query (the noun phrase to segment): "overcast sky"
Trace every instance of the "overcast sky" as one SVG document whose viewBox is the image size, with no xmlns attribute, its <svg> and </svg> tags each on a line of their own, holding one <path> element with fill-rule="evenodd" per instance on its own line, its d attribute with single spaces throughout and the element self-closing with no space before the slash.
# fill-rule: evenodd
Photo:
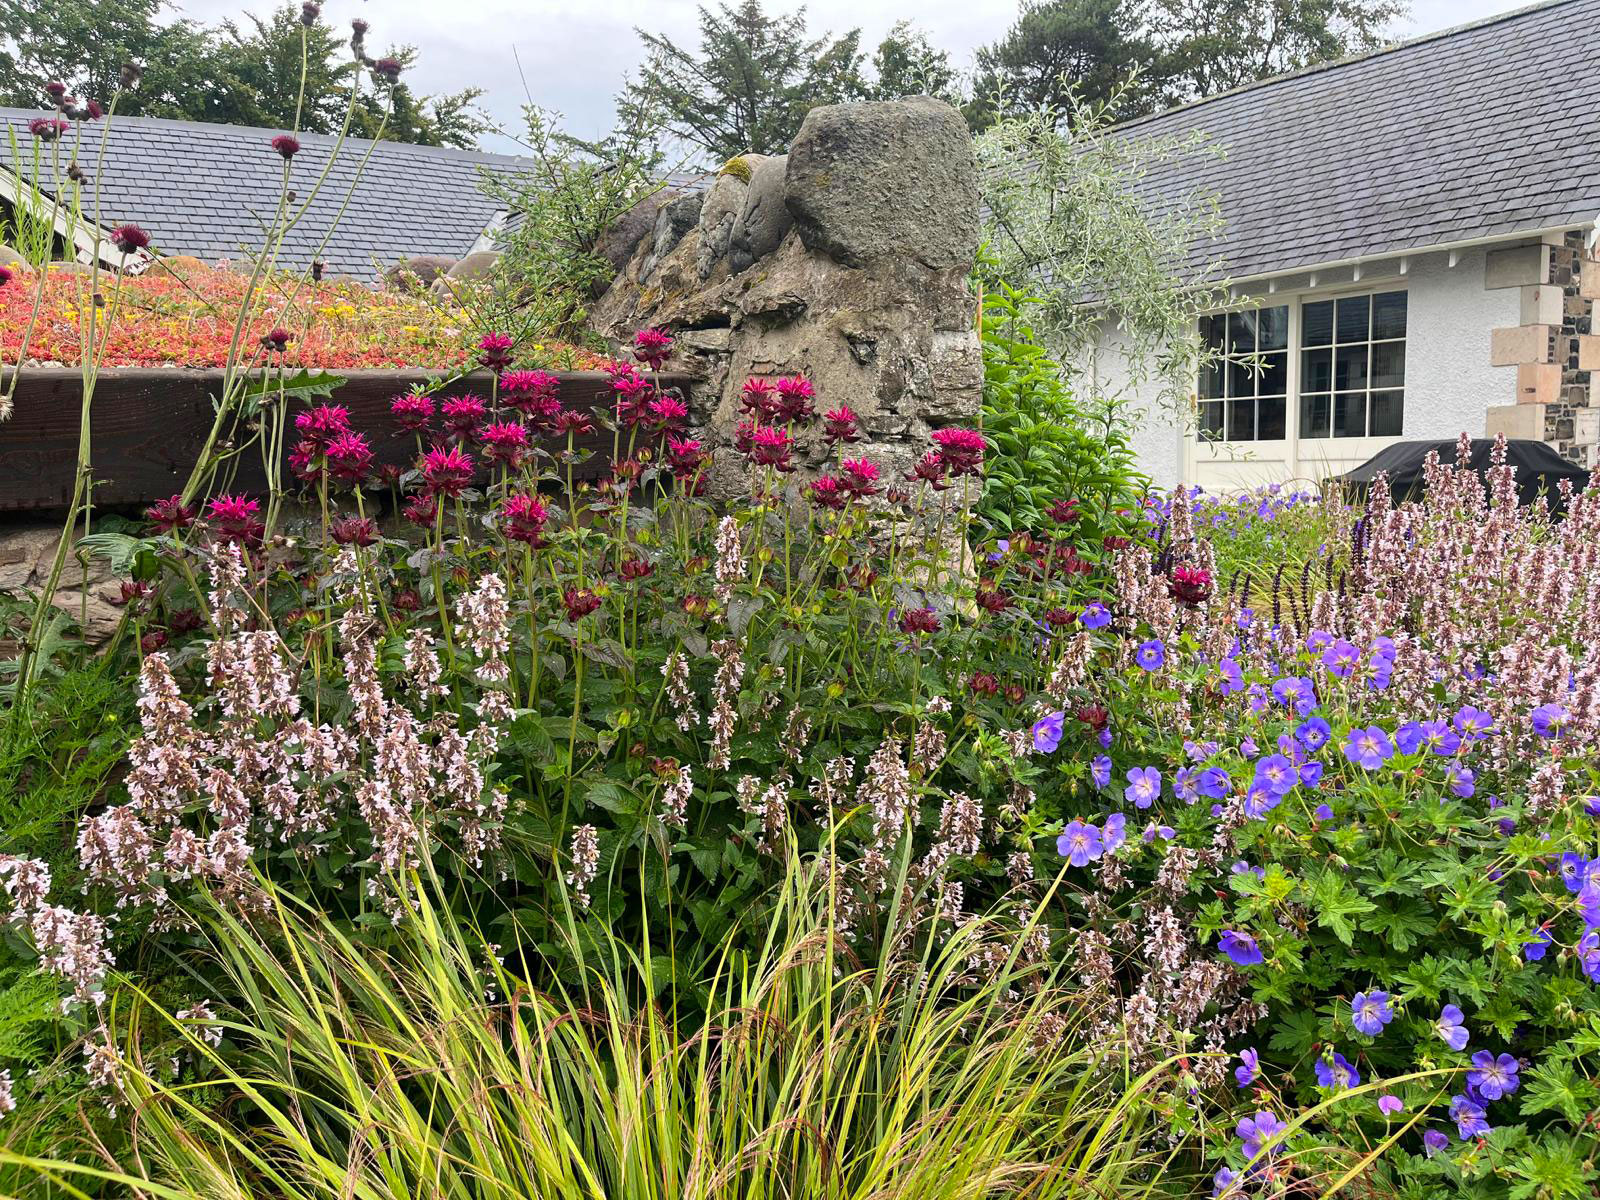
<svg viewBox="0 0 1600 1200">
<path fill-rule="evenodd" d="M 418 46 L 420 58 L 410 81 L 419 92 L 447 92 L 474 85 L 485 88 L 484 106 L 494 119 L 515 134 L 520 124 L 520 107 L 529 99 L 565 114 L 574 133 L 593 134 L 610 127 L 613 99 L 625 75 L 635 70 L 642 57 L 635 27 L 644 27 L 684 42 L 695 42 L 698 4 L 693 0 L 444 0 L 324 0 L 324 16 L 339 26 L 358 14 L 371 21 L 370 43 L 382 46 L 391 42 Z M 961 67 L 970 68 L 975 48 L 1000 36 L 1016 17 L 1016 0 L 813 0 L 806 6 L 813 31 L 862 28 L 864 45 L 872 46 L 898 19 L 910 18 Z M 1395 27 L 1396 34 L 1407 38 L 1523 6 L 1526 0 L 1412 0 L 1412 17 Z M 211 22 L 247 10 L 270 11 L 274 0 L 180 0 L 173 7 L 182 14 Z M 515 143 L 495 136 L 484 140 L 486 148 L 515 151 Z M 768 0 L 769 11 L 793 11 L 799 5 L 783 0 Z"/>
</svg>

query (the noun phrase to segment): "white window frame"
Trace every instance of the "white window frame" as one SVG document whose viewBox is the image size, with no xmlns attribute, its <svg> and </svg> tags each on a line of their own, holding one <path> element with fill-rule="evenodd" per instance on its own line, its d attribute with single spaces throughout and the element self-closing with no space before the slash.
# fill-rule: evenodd
<svg viewBox="0 0 1600 1200">
<path fill-rule="evenodd" d="M 1414 317 L 1408 279 L 1404 274 L 1388 274 L 1332 286 L 1309 284 L 1295 288 L 1278 288 L 1238 295 L 1234 303 L 1213 312 L 1222 313 L 1247 308 L 1287 305 L 1289 354 L 1285 421 L 1286 437 L 1280 441 L 1210 442 L 1200 437 L 1198 425 L 1183 437 L 1182 474 L 1186 482 L 1198 482 L 1212 490 L 1249 487 L 1263 483 L 1318 479 L 1341 473 L 1369 459 L 1380 450 L 1404 438 L 1405 419 L 1403 406 L 1401 436 L 1313 439 L 1300 437 L 1300 405 L 1303 351 L 1302 312 L 1303 304 L 1400 291 L 1407 292 L 1406 380 L 1402 387 L 1404 407 L 1412 392 L 1411 348 Z M 1197 370 L 1193 389 L 1198 401 L 1199 379 Z"/>
</svg>

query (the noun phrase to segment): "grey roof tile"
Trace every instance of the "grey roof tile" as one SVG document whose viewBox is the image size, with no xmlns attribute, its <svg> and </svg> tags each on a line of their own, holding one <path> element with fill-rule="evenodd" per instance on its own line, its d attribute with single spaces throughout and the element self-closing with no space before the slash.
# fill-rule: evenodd
<svg viewBox="0 0 1600 1200">
<path fill-rule="evenodd" d="M 1221 236 L 1190 255 L 1189 268 L 1197 272 L 1214 255 L 1234 278 L 1430 245 L 1588 223 L 1600 210 L 1600 92 L 1586 83 L 1600 76 L 1600 0 L 1555 0 L 1342 62 L 1287 75 L 1124 124 L 1112 132 L 1119 138 L 1183 139 L 1197 132 L 1226 155 L 1198 152 L 1153 166 L 1134 188 L 1155 211 L 1178 207 L 1196 190 L 1218 195 L 1226 222 Z"/>
</svg>

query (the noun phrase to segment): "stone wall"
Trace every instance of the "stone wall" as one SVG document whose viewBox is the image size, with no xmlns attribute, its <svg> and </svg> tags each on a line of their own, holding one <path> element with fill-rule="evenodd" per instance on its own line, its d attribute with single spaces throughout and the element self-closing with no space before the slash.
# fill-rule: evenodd
<svg viewBox="0 0 1600 1200">
<path fill-rule="evenodd" d="M 982 362 L 970 276 L 980 236 L 977 164 L 965 122 L 955 108 L 930 98 L 904 101 L 827 106 L 810 111 L 787 156 L 742 155 L 728 162 L 705 191 L 681 195 L 658 207 L 655 220 L 590 316 L 593 328 L 622 345 L 644 326 L 668 329 L 678 338 L 673 366 L 695 376 L 690 411 L 712 448 L 728 444 L 739 418 L 738 396 L 747 377 L 806 374 L 816 387 L 819 410 L 846 403 L 861 416 L 865 442 L 857 448 L 889 471 L 903 470 L 924 452 L 931 429 L 974 420 L 981 404 Z M 734 480 L 726 462 L 712 473 L 713 488 L 727 489 Z M 807 448 L 814 464 L 825 452 L 818 441 Z"/>
</svg>

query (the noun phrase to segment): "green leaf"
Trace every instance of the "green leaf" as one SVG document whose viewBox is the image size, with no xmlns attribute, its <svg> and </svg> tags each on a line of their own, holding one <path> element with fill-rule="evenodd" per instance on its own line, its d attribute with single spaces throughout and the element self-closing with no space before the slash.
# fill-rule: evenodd
<svg viewBox="0 0 1600 1200">
<path fill-rule="evenodd" d="M 1352 946 L 1356 928 L 1352 918 L 1374 912 L 1377 906 L 1357 893 L 1347 884 L 1345 875 L 1331 868 L 1321 875 L 1311 889 L 1312 907 L 1318 926 L 1331 930 L 1346 947 Z"/>
</svg>

